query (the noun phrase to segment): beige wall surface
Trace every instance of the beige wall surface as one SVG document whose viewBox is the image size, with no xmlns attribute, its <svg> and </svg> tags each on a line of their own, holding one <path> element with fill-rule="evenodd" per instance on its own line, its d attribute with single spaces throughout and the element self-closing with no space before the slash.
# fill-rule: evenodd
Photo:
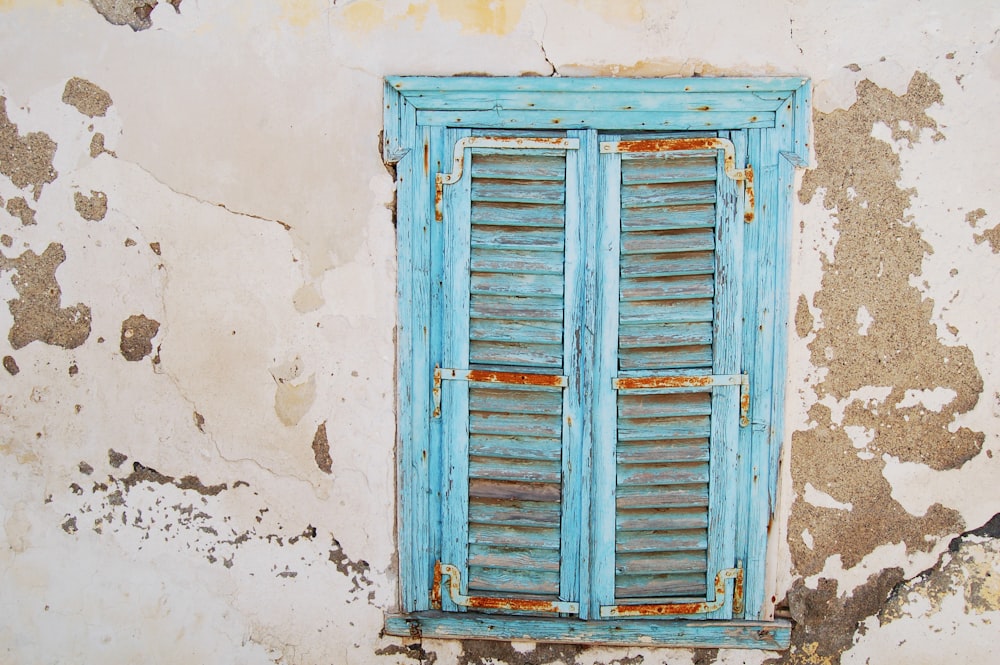
<svg viewBox="0 0 1000 665">
<path fill-rule="evenodd" d="M 1000 650 L 1000 373 L 996 328 L 1000 318 L 1000 192 L 996 176 L 1000 90 L 1000 6 L 996 2 L 759 0 L 718 2 L 635 0 L 0 0 L 0 479 L 0 663 L 463 663 L 539 664 L 992 662 Z M 815 160 L 799 181 L 793 244 L 787 430 L 770 567 L 777 609 L 796 622 L 788 652 L 597 647 L 445 640 L 415 644 L 380 635 L 384 614 L 396 607 L 394 366 L 395 280 L 394 181 L 379 155 L 383 76 L 462 74 L 549 76 L 810 76 L 814 85 Z"/>
</svg>

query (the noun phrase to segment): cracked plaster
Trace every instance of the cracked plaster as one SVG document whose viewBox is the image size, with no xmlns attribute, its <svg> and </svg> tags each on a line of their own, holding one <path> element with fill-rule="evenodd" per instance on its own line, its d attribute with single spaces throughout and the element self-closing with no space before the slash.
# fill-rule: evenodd
<svg viewBox="0 0 1000 665">
<path fill-rule="evenodd" d="M 287 1 L 277 8 L 185 5 L 181 14 L 157 8 L 154 29 L 139 33 L 106 24 L 86 2 L 59 6 L 66 24 L 14 0 L 0 5 L 14 20 L 0 23 L 0 34 L 21 56 L 2 71 L 17 143 L 44 129 L 53 145 L 52 180 L 0 186 L 5 203 L 19 197 L 37 213 L 30 228 L 13 217 L 3 228 L 8 257 L 60 243 L 68 256 L 57 273 L 66 301 L 92 304 L 94 334 L 73 350 L 31 344 L 6 355 L 20 371 L 0 399 L 0 420 L 18 435 L 0 435 L 0 454 L 13 462 L 2 486 L 17 502 L 0 503 L 7 539 L 32 557 L 0 553 L 5 587 L 15 597 L 46 599 L 34 626 L 54 639 L 26 645 L 6 626 L 0 628 L 0 645 L 15 645 L 29 661 L 89 644 L 107 660 L 127 661 L 159 649 L 194 662 L 367 662 L 478 661 L 558 662 L 553 650 L 528 643 L 494 647 L 426 641 L 423 651 L 376 638 L 382 608 L 392 605 L 392 458 L 392 293 L 392 185 L 375 152 L 381 74 L 472 72 L 655 75 L 806 73 L 815 78 L 819 112 L 850 108 L 856 96 L 887 103 L 889 123 L 871 125 L 879 163 L 894 168 L 880 141 L 899 157 L 899 185 L 915 223 L 896 214 L 901 200 L 890 190 L 891 224 L 902 219 L 907 279 L 888 290 L 914 298 L 931 294 L 911 319 L 932 348 L 970 348 L 987 396 L 999 391 L 984 329 L 992 311 L 973 266 L 993 256 L 996 197 L 958 151 L 958 134 L 987 116 L 961 91 L 988 89 L 988 44 L 997 9 L 982 4 L 909 13 L 902 5 L 859 14 L 857 6 L 757 5 L 731 22 L 703 3 L 527 2 L 505 12 L 440 3 Z M 799 515 L 816 557 L 795 551 L 799 577 L 790 603 L 809 631 L 789 658 L 804 663 L 854 659 L 848 636 L 858 640 L 858 653 L 890 635 L 916 643 L 927 623 L 911 616 L 876 625 L 898 567 L 909 577 L 981 508 L 986 491 L 946 493 L 948 487 L 988 486 L 992 470 L 994 398 L 971 405 L 970 371 L 943 374 L 952 384 L 887 380 L 884 386 L 848 381 L 830 331 L 859 331 L 859 309 L 813 298 L 858 235 L 839 221 L 802 259 L 826 255 L 827 265 L 799 271 L 795 325 L 814 373 L 807 389 L 821 389 L 808 439 L 851 455 L 887 453 L 845 465 L 845 475 L 868 480 L 899 523 L 883 520 L 868 546 L 830 556 L 835 527 Z M 586 649 L 563 654 L 578 663 L 762 662 L 758 652 Z M 162 322 L 160 362 L 153 370 L 111 360 L 121 322 L 139 310 Z M 304 376 L 315 376 L 316 396 L 290 427 L 274 411 L 276 384 L 268 369 L 297 355 Z M 101 457 L 111 444 L 161 478 L 230 479 L 234 487 L 210 496 L 151 479 L 116 489 L 136 468 L 109 473 Z M 924 409 L 931 424 L 920 436 L 956 435 L 961 444 L 951 451 L 916 450 L 878 430 Z M 70 76 L 115 91 L 115 104 L 92 118 L 60 102 Z M 791 473 L 801 496 L 806 482 L 832 500 L 870 515 L 873 501 L 827 479 L 819 466 Z M 104 191 L 115 204 L 100 224 L 69 232 L 60 220 L 75 219 L 73 192 Z M 809 204 L 835 219 L 873 197 L 828 179 Z M 203 557 L 216 533 L 235 523 L 262 536 L 241 543 L 232 569 Z M 93 526 L 93 512 L 114 517 L 147 506 L 164 531 Z M 177 538 L 166 502 L 179 496 L 214 503 Z M 959 198 L 954 178 L 942 178 L 943 200 L 961 199 L 962 210 L 924 210 L 945 165 L 966 177 Z M 973 643 L 984 627 L 949 627 L 954 608 L 947 602 L 932 626 Z M 919 69 L 945 91 L 938 106 L 907 89 Z M 859 344 L 877 342 L 893 318 L 865 303 L 871 321 Z M 138 644 L 104 626 L 131 626 L 144 611 L 155 618 Z M 924 554 L 898 540 L 901 524 L 913 543 L 932 532 L 944 535 Z M 956 395 L 936 409 L 913 396 L 945 386 Z M 56 560 L 73 537 L 76 559 L 52 572 L 36 562 Z M 942 267 L 947 242 L 980 251 Z M 333 474 L 314 445 L 323 423 Z M 339 568 L 365 570 L 371 585 L 349 579 Z M 920 252 L 910 225 L 935 253 Z M 50 43 L 66 44 L 63 56 L 49 54 Z M 67 458 L 60 454 L 71 440 L 80 448 Z M 988 434 L 979 445 L 961 430 Z M 86 611 L 94 626 L 72 621 Z M 963 222 L 968 209 L 987 213 Z M 351 604 L 355 583 L 366 592 Z"/>
</svg>

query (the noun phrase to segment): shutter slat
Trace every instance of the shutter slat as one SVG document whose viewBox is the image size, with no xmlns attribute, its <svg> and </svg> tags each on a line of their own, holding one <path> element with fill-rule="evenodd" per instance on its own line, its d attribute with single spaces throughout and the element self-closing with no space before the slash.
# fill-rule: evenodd
<svg viewBox="0 0 1000 665">
<path fill-rule="evenodd" d="M 469 272 L 468 367 L 472 369 L 503 369 L 533 373 L 562 373 L 564 363 L 566 162 L 565 154 L 510 152 L 472 153 L 469 179 L 471 192 Z M 520 596 L 558 598 L 561 574 L 562 460 L 564 390 L 474 382 L 468 387 L 468 480 L 467 585 L 470 593 L 507 597 Z"/>
<path fill-rule="evenodd" d="M 622 207 L 634 208 L 679 205 L 689 205 L 714 203 L 716 196 L 716 190 L 714 181 L 692 183 L 675 183 L 632 185 L 622 187 Z"/>
<path fill-rule="evenodd" d="M 620 369 L 625 370 L 644 370 L 661 369 L 665 363 L 672 368 L 698 368 L 703 367 L 712 360 L 712 349 L 707 345 L 678 347 L 639 349 L 627 349 L 622 351 L 620 355 Z"/>
<path fill-rule="evenodd" d="M 688 229 L 627 232 L 622 234 L 621 243 L 621 249 L 624 261 L 628 255 L 640 253 L 652 253 L 712 251 L 715 245 L 713 230 L 709 229 Z M 664 261 L 677 261 L 679 257 L 665 257 Z"/>
<path fill-rule="evenodd" d="M 674 323 L 652 324 L 637 324 L 621 325 L 620 330 L 619 343 L 621 349 L 675 346 L 710 345 L 712 341 L 712 323 Z"/>
<path fill-rule="evenodd" d="M 620 324 L 625 325 L 639 323 L 669 323 L 692 322 L 707 322 L 712 321 L 713 313 L 713 304 L 711 299 L 703 298 L 671 301 L 657 300 L 626 302 L 620 304 Z"/>
<path fill-rule="evenodd" d="M 469 456 L 479 456 L 535 460 L 560 460 L 560 442 L 545 438 L 518 436 L 503 436 L 474 434 L 470 436 Z"/>
<path fill-rule="evenodd" d="M 564 224 L 564 207 L 555 205 L 485 202 L 472 202 L 471 209 L 471 223 L 476 226 L 507 226 L 513 224 L 523 227 L 552 228 L 562 228 Z"/>
<path fill-rule="evenodd" d="M 690 530 L 656 531 L 631 531 L 622 533 L 616 546 L 616 551 L 626 553 L 704 550 L 707 546 L 707 532 L 702 529 L 692 529 Z"/>
<path fill-rule="evenodd" d="M 531 159 L 525 159 L 523 155 L 504 153 L 489 154 L 477 153 L 472 161 L 471 173 L 473 178 L 525 180 L 525 179 L 554 181 L 563 182 L 565 175 L 565 161 L 563 156 L 537 156 Z M 714 159 L 711 167 L 714 172 Z"/>
<path fill-rule="evenodd" d="M 548 570 L 559 571 L 559 556 L 557 551 L 551 549 L 502 547 L 483 545 L 472 545 L 469 549 L 469 555 L 470 565 L 486 568 L 530 569 L 535 570 Z"/>
<path fill-rule="evenodd" d="M 665 508 L 683 508 L 708 507 L 708 495 L 707 488 L 702 484 L 684 485 L 660 486 L 653 488 L 638 486 L 633 487 L 625 486 L 620 486 L 616 493 L 616 503 L 619 509 Z"/>
<path fill-rule="evenodd" d="M 558 526 L 560 519 L 560 505 L 556 503 L 537 502 L 518 500 L 483 500 L 470 501 L 469 516 L 470 523 L 479 523 L 518 526 L 548 527 Z"/>
<path fill-rule="evenodd" d="M 559 586 L 559 571 L 537 571 L 520 568 L 483 568 L 475 566 L 470 566 L 470 574 L 469 587 L 470 591 L 492 593 L 497 595 L 504 594 L 551 595 L 558 594 Z"/>
<path fill-rule="evenodd" d="M 640 300 L 671 300 L 691 298 L 706 298 L 714 295 L 714 277 L 710 275 L 646 278 L 623 278 L 621 282 L 621 300 L 625 301 Z"/>
<path fill-rule="evenodd" d="M 677 552 L 646 552 L 638 553 L 620 552 L 616 558 L 616 567 L 619 573 L 630 574 L 657 573 L 667 571 L 674 573 L 704 572 L 706 568 L 705 556 L 697 550 L 693 553 L 683 551 Z"/>
<path fill-rule="evenodd" d="M 675 254 L 669 261 L 665 261 L 662 255 L 635 254 L 622 257 L 621 268 L 622 276 L 628 278 L 677 276 L 713 274 L 714 270 L 714 255 L 710 252 L 687 252 L 682 254 Z"/>
<path fill-rule="evenodd" d="M 565 188 L 562 182 L 551 182 L 543 180 L 517 180 L 474 178 L 472 184 L 472 201 L 479 201 L 513 203 L 533 203 L 560 204 L 564 203 Z"/>
<path fill-rule="evenodd" d="M 617 528 L 621 531 L 649 531 L 654 530 L 695 529 L 706 528 L 708 523 L 708 514 L 707 509 L 671 508 L 669 509 L 634 509 L 620 510 L 617 519 Z"/>
<path fill-rule="evenodd" d="M 653 157 L 641 155 L 623 155 L 622 181 L 624 185 L 654 183 L 707 181 L 715 179 L 716 169 L 716 158 L 715 151 L 696 153 L 669 153 Z"/>
<path fill-rule="evenodd" d="M 556 484 L 534 483 L 523 483 L 503 481 L 491 479 L 470 479 L 469 486 L 469 497 L 505 498 L 540 501 L 558 501 L 561 497 L 561 487 Z"/>
<path fill-rule="evenodd" d="M 505 319 L 515 317 L 522 320 L 561 321 L 563 310 L 562 300 L 557 298 L 520 296 L 502 296 L 480 295 L 471 296 L 470 310 L 471 318 L 492 318 Z"/>
<path fill-rule="evenodd" d="M 471 411 L 492 411 L 502 413 L 541 414 L 558 416 L 561 414 L 562 400 L 561 391 L 550 389 L 532 389 L 522 388 L 514 389 L 506 387 L 489 388 L 476 385 L 470 389 L 469 403 Z"/>
<path fill-rule="evenodd" d="M 667 573 L 650 575 L 616 575 L 616 599 L 649 598 L 664 597 L 669 602 L 676 602 L 678 598 L 689 597 L 693 599 L 704 598 L 707 586 L 704 574 L 693 573 L 672 575 Z"/>
<path fill-rule="evenodd" d="M 641 464 L 617 464 L 618 484 L 654 485 L 685 484 L 707 482 L 709 477 L 709 467 L 707 463 L 669 462 L 665 463 Z"/>
<path fill-rule="evenodd" d="M 535 249 L 525 250 L 512 250 L 480 248 L 473 254 L 471 269 L 475 272 L 509 273 L 520 274 L 561 274 L 562 270 L 563 254 L 559 252 L 539 251 Z"/>
<path fill-rule="evenodd" d="M 681 228 L 713 228 L 716 221 L 716 211 L 713 203 L 678 206 L 647 207 L 639 208 L 629 208 L 621 210 L 621 227 L 623 232 L 642 230 L 667 230 Z"/>
<path fill-rule="evenodd" d="M 698 369 L 711 372 L 713 361 L 715 294 L 716 153 L 682 153 L 663 155 L 627 155 L 622 157 L 621 231 L 619 265 L 618 371 Z M 712 400 L 710 391 L 617 393 L 615 599 L 672 599 L 703 594 L 706 587 L 708 510 Z"/>
<path fill-rule="evenodd" d="M 554 462 L 535 460 L 516 460 L 509 458 L 498 458 L 470 457 L 469 464 L 469 478 L 478 478 L 500 480 L 506 480 L 529 483 L 533 482 L 556 483 L 560 481 L 561 468 L 559 462 Z"/>
<path fill-rule="evenodd" d="M 545 548 L 558 551 L 559 545 L 559 528 L 549 528 L 511 527 L 501 525 L 479 524 L 470 524 L 469 531 L 469 544 L 495 545 L 513 547 Z"/>
<path fill-rule="evenodd" d="M 550 344 L 560 345 L 562 341 L 562 326 L 557 322 L 547 322 L 515 320 L 485 319 L 478 319 L 472 318 L 470 322 L 470 339 L 476 341 L 507 342 Z"/>
</svg>

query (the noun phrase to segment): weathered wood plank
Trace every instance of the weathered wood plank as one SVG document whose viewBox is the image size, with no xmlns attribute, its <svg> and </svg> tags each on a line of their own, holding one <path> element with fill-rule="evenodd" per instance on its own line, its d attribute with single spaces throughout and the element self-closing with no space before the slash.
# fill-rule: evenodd
<svg viewBox="0 0 1000 665">
<path fill-rule="evenodd" d="M 790 641 L 791 624 L 787 621 L 766 622 L 756 621 L 698 621 L 681 618 L 663 621 L 636 619 L 605 621 L 588 621 L 543 617 L 515 617 L 468 613 L 460 616 L 435 612 L 407 615 L 388 615 L 385 624 L 387 634 L 410 638 L 415 634 L 427 638 L 480 638 L 509 641 L 526 639 L 543 642 L 585 643 L 615 646 L 662 646 L 698 648 L 705 647 L 726 648 L 787 649 Z"/>
</svg>

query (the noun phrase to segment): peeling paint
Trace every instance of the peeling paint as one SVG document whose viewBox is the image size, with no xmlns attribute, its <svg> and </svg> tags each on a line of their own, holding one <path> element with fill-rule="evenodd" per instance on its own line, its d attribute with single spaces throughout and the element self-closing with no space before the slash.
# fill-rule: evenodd
<svg viewBox="0 0 1000 665">
<path fill-rule="evenodd" d="M 131 316 L 121 323 L 120 351 L 126 360 L 134 362 L 142 359 L 151 353 L 153 349 L 151 340 L 159 332 L 160 323 L 141 314 Z"/>
<path fill-rule="evenodd" d="M 980 452 L 984 434 L 952 425 L 956 417 L 974 408 L 984 385 L 968 348 L 940 343 L 932 321 L 933 305 L 908 280 L 920 274 L 922 258 L 931 250 L 905 214 L 917 192 L 900 188 L 900 158 L 891 145 L 872 135 L 876 124 L 886 125 L 893 140 L 907 146 L 927 138 L 937 141 L 945 139 L 927 110 L 943 100 L 938 84 L 918 71 L 902 96 L 864 80 L 857 85 L 857 101 L 851 108 L 817 115 L 815 122 L 818 168 L 805 174 L 800 197 L 804 203 L 819 195 L 826 209 L 835 210 L 838 238 L 832 260 L 824 257 L 822 287 L 811 299 L 823 322 L 809 346 L 814 366 L 827 370 L 815 390 L 820 399 L 846 400 L 868 386 L 890 386 L 885 402 L 847 400 L 838 419 L 825 404 L 813 404 L 808 414 L 813 426 L 793 433 L 792 475 L 797 495 L 803 496 L 808 484 L 852 510 L 833 509 L 796 501 L 789 524 L 789 533 L 811 532 L 814 548 L 808 548 L 799 538 L 790 541 L 795 570 L 807 576 L 821 571 L 828 557 L 838 554 L 849 569 L 882 543 L 903 541 L 911 551 L 927 551 L 938 537 L 962 530 L 961 516 L 935 503 L 922 518 L 911 515 L 891 497 L 891 487 L 881 473 L 885 454 L 943 469 L 956 468 Z M 951 389 L 957 396 L 938 412 L 906 402 L 907 390 Z M 859 428 L 876 434 L 860 458 L 847 428 Z M 873 320 L 862 335 L 856 317 L 863 306 Z M 807 324 L 800 299 L 798 329 L 801 335 Z"/>
<path fill-rule="evenodd" d="M 0 172 L 8 177 L 14 185 L 21 189 L 31 186 L 34 200 L 39 200 L 43 185 L 53 182 L 58 175 L 53 165 L 57 145 L 47 134 L 40 132 L 31 132 L 23 136 L 19 134 L 18 127 L 11 122 L 7 114 L 5 97 L 0 96 Z"/>
<path fill-rule="evenodd" d="M 90 117 L 103 117 L 112 104 L 112 100 L 109 94 L 97 85 L 85 79 L 74 77 L 66 82 L 62 97 L 62 101 L 74 107 L 83 114 Z"/>
<path fill-rule="evenodd" d="M 97 12 L 113 25 L 127 25 L 137 32 L 150 28 L 152 24 L 151 15 L 154 9 L 158 4 L 158 0 L 89 0 Z M 182 0 L 165 0 L 179 13 Z"/>
<path fill-rule="evenodd" d="M 91 308 L 81 303 L 70 307 L 60 308 L 61 290 L 55 276 L 56 269 L 66 260 L 66 254 L 61 244 L 51 243 L 40 256 L 29 250 L 17 258 L 9 259 L 0 251 L 0 273 L 11 270 L 16 274 L 10 279 L 20 297 L 9 301 L 8 306 L 14 320 L 8 335 L 11 346 L 16 350 L 36 341 L 71 349 L 78 347 L 89 337 L 91 330 Z"/>
<path fill-rule="evenodd" d="M 318 426 L 312 442 L 312 448 L 317 466 L 320 470 L 327 474 L 332 474 L 332 462 L 326 428 L 326 423 L 325 421 Z"/>
<path fill-rule="evenodd" d="M 15 359 L 11 356 L 7 355 L 2 358 L 2 364 L 5 370 L 12 376 L 17 375 L 20 370 Z"/>
<path fill-rule="evenodd" d="M 13 197 L 7 201 L 6 208 L 7 212 L 13 216 L 19 218 L 23 226 L 36 225 L 36 211 L 29 206 L 26 200 L 22 197 Z"/>
<path fill-rule="evenodd" d="M 108 150 L 105 146 L 105 135 L 100 132 L 95 132 L 91 140 L 89 151 L 90 157 L 95 158 L 102 154 L 108 154 L 114 157 L 118 156 L 112 151 Z"/>
<path fill-rule="evenodd" d="M 107 196 L 102 192 L 92 190 L 89 197 L 79 192 L 74 192 L 74 198 L 75 208 L 82 218 L 89 221 L 101 221 L 105 216 L 107 212 Z"/>
<path fill-rule="evenodd" d="M 274 405 L 275 412 L 282 423 L 288 426 L 296 426 L 312 406 L 316 398 L 316 386 L 315 375 L 310 375 L 308 379 L 301 383 L 293 384 L 288 381 L 278 382 L 276 387 Z"/>
</svg>

